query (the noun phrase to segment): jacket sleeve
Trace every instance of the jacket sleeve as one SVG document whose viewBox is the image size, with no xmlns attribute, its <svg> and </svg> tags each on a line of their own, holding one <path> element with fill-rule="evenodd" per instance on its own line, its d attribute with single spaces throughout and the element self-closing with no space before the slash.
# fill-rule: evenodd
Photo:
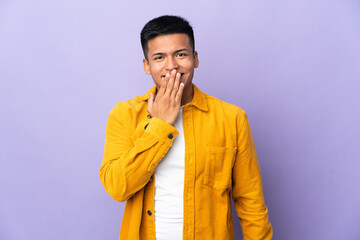
<svg viewBox="0 0 360 240">
<path fill-rule="evenodd" d="M 243 240 L 265 240 L 272 239 L 273 232 L 271 224 L 268 218 L 268 210 L 264 202 L 264 198 L 262 188 L 262 182 L 260 170 L 252 137 L 246 113 L 242 113 L 240 119 L 237 121 L 239 125 L 237 130 L 238 134 L 238 149 L 233 169 L 233 175 L 232 196 L 234 201 L 234 205 L 242 227 L 243 235 Z"/>
<path fill-rule="evenodd" d="M 157 165 L 165 155 L 170 147 L 178 132 L 173 126 L 160 119 L 156 118 L 150 119 L 147 125 L 139 124 L 134 131 L 129 129 L 135 124 L 131 122 L 131 114 L 128 116 L 120 116 L 120 112 L 118 112 L 113 109 L 110 113 L 107 124 L 106 131 L 105 143 L 103 160 L 99 172 L 100 179 L 108 194 L 114 199 L 118 201 L 125 201 L 146 185 L 153 174 Z M 128 112 L 124 110 L 122 114 Z"/>
</svg>

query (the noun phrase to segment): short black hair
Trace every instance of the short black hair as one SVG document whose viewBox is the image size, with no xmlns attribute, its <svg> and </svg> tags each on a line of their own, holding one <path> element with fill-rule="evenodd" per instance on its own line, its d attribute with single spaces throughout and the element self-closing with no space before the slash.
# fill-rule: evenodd
<svg viewBox="0 0 360 240">
<path fill-rule="evenodd" d="M 188 35 L 189 42 L 192 48 L 193 52 L 195 51 L 195 43 L 193 29 L 187 20 L 183 18 L 178 16 L 165 15 L 153 19 L 148 22 L 143 28 L 141 32 L 141 43 L 144 55 L 147 60 L 148 46 L 148 41 L 158 36 L 170 34 L 180 33 L 184 33 Z"/>
</svg>

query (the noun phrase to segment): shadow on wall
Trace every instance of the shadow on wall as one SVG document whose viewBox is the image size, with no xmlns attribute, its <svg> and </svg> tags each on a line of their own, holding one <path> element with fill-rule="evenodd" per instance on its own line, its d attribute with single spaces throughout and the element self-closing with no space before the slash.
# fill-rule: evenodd
<svg viewBox="0 0 360 240">
<path fill-rule="evenodd" d="M 243 239 L 242 235 L 242 231 L 238 216 L 237 215 L 236 210 L 235 210 L 233 201 L 231 201 L 232 203 L 232 213 L 234 229 L 235 236 L 234 239 L 238 239 L 241 240 Z"/>
</svg>

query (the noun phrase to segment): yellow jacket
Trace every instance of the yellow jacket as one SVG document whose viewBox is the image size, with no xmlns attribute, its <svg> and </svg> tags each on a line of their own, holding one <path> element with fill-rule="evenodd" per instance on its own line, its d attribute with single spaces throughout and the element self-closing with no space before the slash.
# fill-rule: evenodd
<svg viewBox="0 0 360 240">
<path fill-rule="evenodd" d="M 183 123 L 185 142 L 185 168 L 183 206 L 183 239 L 210 240 L 223 240 L 234 239 L 230 193 L 231 193 L 242 228 L 244 240 L 257 239 L 271 239 L 273 234 L 271 225 L 268 219 L 268 211 L 263 198 L 261 175 L 246 113 L 238 107 L 224 102 L 202 92 L 193 84 L 194 94 L 192 102 L 183 106 Z M 149 118 L 147 111 L 147 100 L 151 92 L 155 94 L 155 86 L 142 96 L 125 102 L 120 102 L 111 110 L 107 124 L 105 146 L 103 161 L 99 173 L 101 181 L 109 195 L 117 201 L 127 201 L 121 225 L 120 240 L 155 240 L 154 201 L 154 172 L 157 165 L 162 159 L 170 147 L 178 132 L 176 128 L 157 118 Z"/>
</svg>

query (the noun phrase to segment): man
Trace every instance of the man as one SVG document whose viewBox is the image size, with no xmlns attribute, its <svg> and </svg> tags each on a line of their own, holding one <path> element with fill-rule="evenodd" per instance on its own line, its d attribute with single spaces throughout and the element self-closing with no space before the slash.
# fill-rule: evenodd
<svg viewBox="0 0 360 240">
<path fill-rule="evenodd" d="M 238 107 L 221 101 L 200 91 L 192 82 L 194 70 L 199 64 L 198 54 L 195 50 L 195 42 L 192 28 L 187 21 L 182 18 L 173 16 L 162 16 L 152 20 L 145 25 L 141 33 L 141 42 L 145 57 L 143 61 L 145 73 L 152 76 L 155 86 L 144 95 L 125 102 L 119 102 L 111 111 L 107 125 L 104 156 L 99 175 L 106 190 L 116 201 L 127 201 L 120 231 L 120 239 L 167 239 L 214 239 L 219 240 L 234 239 L 234 234 L 230 193 L 242 227 L 244 239 L 272 239 L 272 229 L 264 202 L 260 171 L 246 114 Z"/>
</svg>

